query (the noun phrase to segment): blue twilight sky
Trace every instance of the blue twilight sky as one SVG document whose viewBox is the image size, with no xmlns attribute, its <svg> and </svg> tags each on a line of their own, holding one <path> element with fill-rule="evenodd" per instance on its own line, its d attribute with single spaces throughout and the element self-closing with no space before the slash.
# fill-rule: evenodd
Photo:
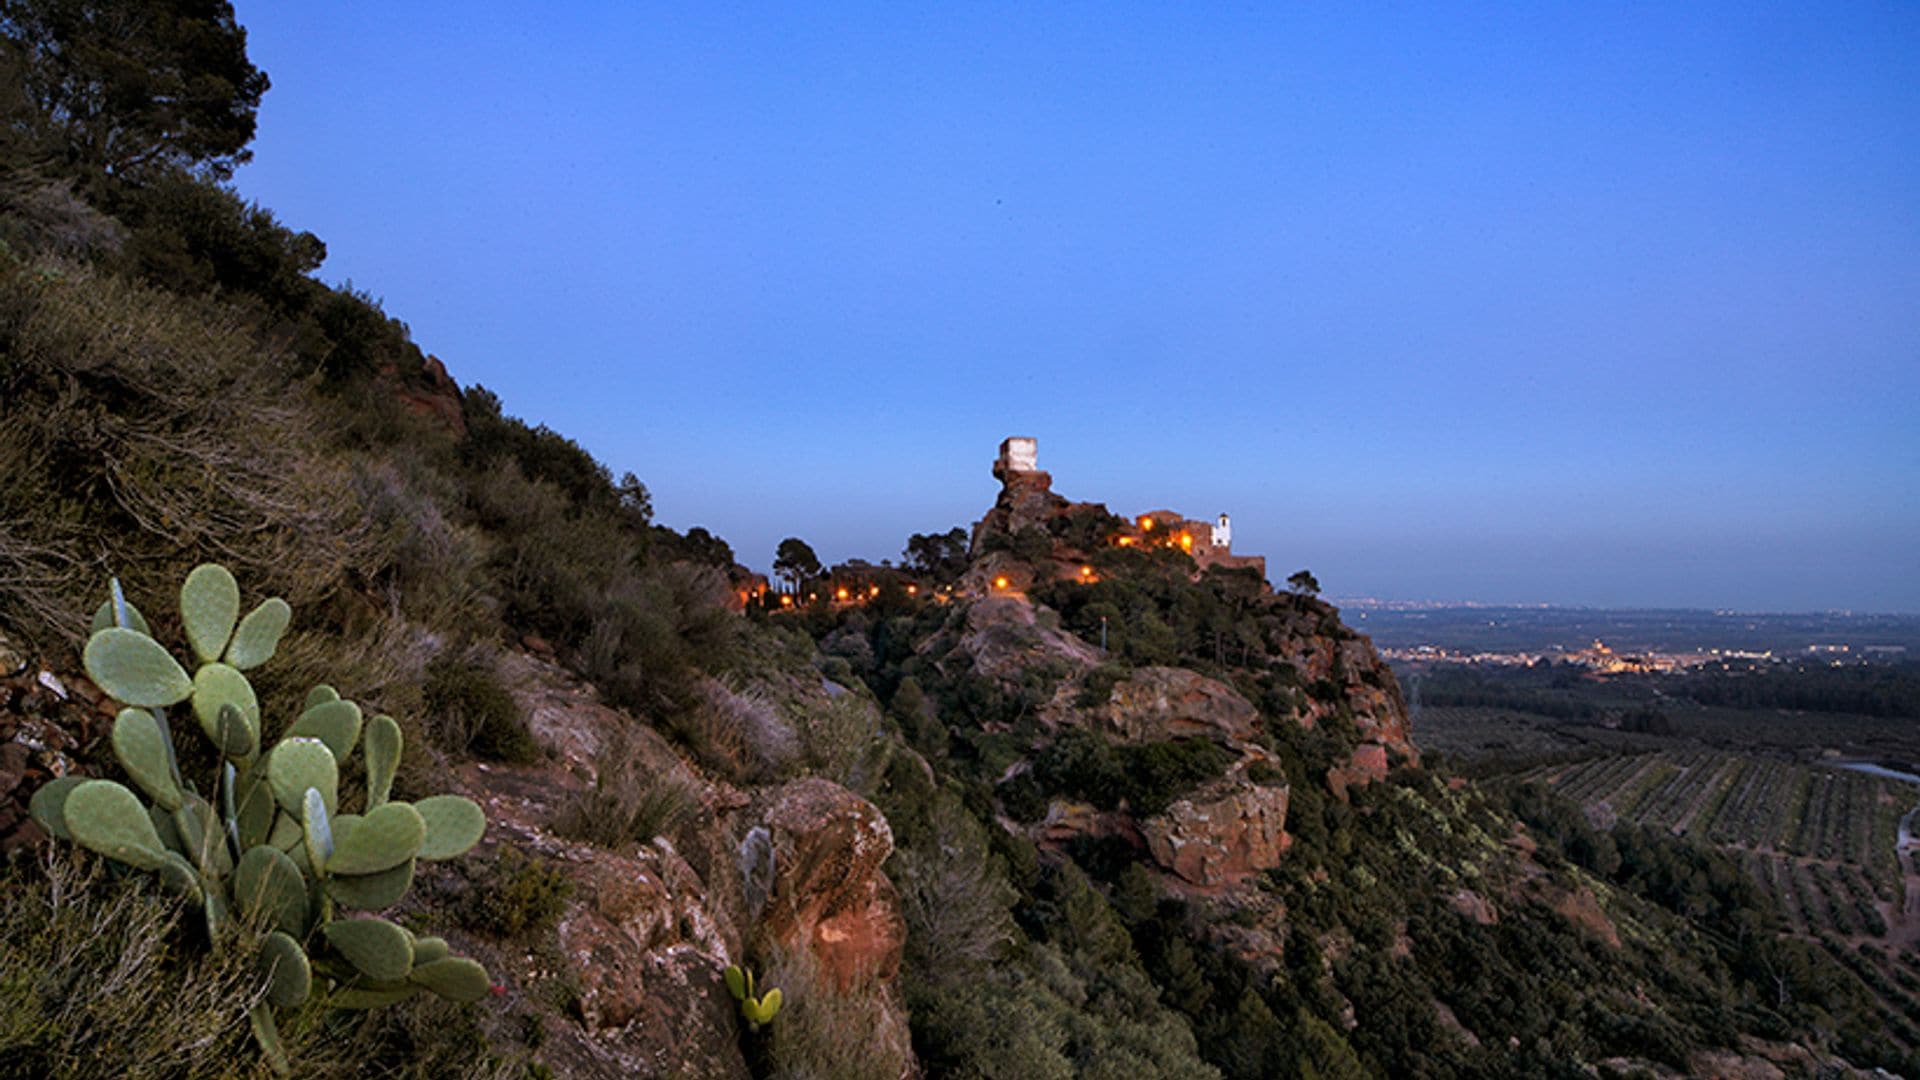
<svg viewBox="0 0 1920 1080">
<path fill-rule="evenodd" d="M 989 462 L 1003 435 L 1035 435 L 1057 491 L 1127 511 L 1232 512 L 1236 550 L 1266 553 L 1276 577 L 1309 566 L 1333 595 L 1581 604 L 1920 611 L 1920 4 L 1727 3 L 1566 5 L 996 4 L 236 3 L 252 57 L 274 80 L 239 189 L 330 246 L 322 277 L 372 292 L 454 371 L 648 483 L 662 523 L 708 526 L 763 569 L 781 536 L 802 535 L 827 559 L 897 557 L 907 535 L 974 521 L 993 501 Z"/>
</svg>

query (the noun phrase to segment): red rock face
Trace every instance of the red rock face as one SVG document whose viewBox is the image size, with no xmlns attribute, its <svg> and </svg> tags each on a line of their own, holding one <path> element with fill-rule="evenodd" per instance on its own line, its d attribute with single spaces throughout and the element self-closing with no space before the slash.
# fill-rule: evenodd
<svg viewBox="0 0 1920 1080">
<path fill-rule="evenodd" d="M 1166 812 L 1147 821 L 1141 826 L 1150 852 L 1159 865 L 1192 885 L 1210 888 L 1229 886 L 1279 865 L 1290 842 L 1285 826 L 1290 791 L 1287 786 L 1215 785 L 1189 799 L 1177 800 Z"/>
<path fill-rule="evenodd" d="M 898 972 L 906 934 L 897 894 L 881 867 L 894 848 L 890 828 L 878 809 L 846 789 L 825 780 L 812 778 L 792 782 L 778 790 L 762 816 L 774 842 L 774 879 L 761 925 L 774 942 L 789 951 L 810 950 L 823 974 L 843 992 L 894 979 Z"/>
<path fill-rule="evenodd" d="M 1258 711 L 1229 685 L 1186 669 L 1163 667 L 1143 668 L 1115 685 L 1103 711 L 1103 723 L 1110 734 L 1129 742 L 1146 743 L 1201 735 L 1235 743 L 1254 738 L 1259 722 Z"/>
<path fill-rule="evenodd" d="M 433 420 L 457 440 L 465 440 L 467 430 L 464 421 L 463 398 L 457 383 L 452 379 L 445 366 L 437 357 L 427 356 L 417 382 L 402 383 L 396 369 L 390 365 L 382 370 L 381 375 L 393 384 L 395 397 L 410 413 Z"/>
</svg>

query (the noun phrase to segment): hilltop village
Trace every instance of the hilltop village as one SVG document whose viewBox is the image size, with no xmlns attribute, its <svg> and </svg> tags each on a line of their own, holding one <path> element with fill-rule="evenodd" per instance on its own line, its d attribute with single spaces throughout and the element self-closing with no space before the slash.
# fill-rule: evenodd
<svg viewBox="0 0 1920 1080">
<path fill-rule="evenodd" d="M 1155 509 L 1131 518 L 1116 516 L 1102 503 L 1071 501 L 1053 492 L 1051 474 L 1037 467 L 1037 438 L 1015 436 L 1002 441 L 991 472 L 1003 487 L 993 508 L 966 533 L 965 571 L 948 575 L 935 565 L 875 565 L 856 559 L 827 568 L 816 580 L 791 580 L 778 587 L 763 575 L 735 572 L 735 604 L 789 611 L 813 605 L 860 606 L 891 592 L 938 603 L 1021 592 L 1042 581 L 1096 582 L 1100 575 L 1092 560 L 1105 547 L 1177 551 L 1191 558 L 1194 581 L 1213 570 L 1243 571 L 1258 579 L 1260 591 L 1271 592 L 1264 556 L 1233 553 L 1231 519 L 1225 512 L 1210 520 L 1193 519 L 1170 509 Z"/>
</svg>

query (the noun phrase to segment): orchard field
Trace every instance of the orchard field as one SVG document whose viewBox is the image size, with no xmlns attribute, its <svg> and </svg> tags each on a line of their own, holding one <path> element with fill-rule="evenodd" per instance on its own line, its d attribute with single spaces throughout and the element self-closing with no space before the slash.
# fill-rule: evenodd
<svg viewBox="0 0 1920 1080">
<path fill-rule="evenodd" d="M 1899 853 L 1902 819 L 1920 803 L 1920 785 L 1830 765 L 1816 765 L 1709 749 L 1665 749 L 1538 765 L 1513 774 L 1514 780 L 1540 780 L 1582 806 L 1597 826 L 1622 821 L 1662 828 L 1735 854 L 1745 872 L 1774 898 L 1791 931 L 1829 949 L 1876 994 L 1886 1028 L 1910 1047 L 1920 1048 L 1920 884 L 1907 853 Z"/>
</svg>

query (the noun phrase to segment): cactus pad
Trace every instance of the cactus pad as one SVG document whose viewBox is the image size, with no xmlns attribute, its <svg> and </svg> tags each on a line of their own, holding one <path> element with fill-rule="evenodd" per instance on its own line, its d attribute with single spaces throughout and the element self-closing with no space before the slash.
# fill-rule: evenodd
<svg viewBox="0 0 1920 1080">
<path fill-rule="evenodd" d="M 302 848 L 309 862 L 302 872 L 314 872 L 318 877 L 334 853 L 335 841 L 332 832 L 330 818 L 321 793 L 309 787 L 303 801 L 302 831 L 303 843 Z"/>
<path fill-rule="evenodd" d="M 447 957 L 450 953 L 449 947 L 445 939 L 429 936 L 415 939 L 413 945 L 416 970 L 421 967 Z"/>
<path fill-rule="evenodd" d="M 258 736 L 257 725 L 248 722 L 239 708 L 231 704 L 224 704 L 219 707 L 215 728 L 215 745 L 222 755 L 230 759 L 243 760 L 251 758 L 258 750 Z"/>
<path fill-rule="evenodd" d="M 472 800 L 456 795 L 438 795 L 421 800 L 412 805 L 426 825 L 425 840 L 419 854 L 422 859 L 439 860 L 454 858 L 468 851 L 480 840 L 485 828 L 485 814 Z"/>
<path fill-rule="evenodd" d="M 404 1001 L 418 993 L 421 988 L 408 982 L 373 986 L 348 987 L 336 991 L 325 1000 L 332 1008 L 360 1010 L 378 1008 Z"/>
<path fill-rule="evenodd" d="M 327 879 L 326 892 L 342 906 L 359 910 L 376 911 L 385 909 L 398 902 L 411 886 L 415 868 L 414 859 L 379 873 L 359 875 L 336 875 Z"/>
<path fill-rule="evenodd" d="M 218 745 L 223 745 L 222 733 L 219 720 L 221 708 L 230 706 L 235 709 L 253 734 L 248 741 L 256 740 L 259 728 L 260 712 L 257 697 L 249 681 L 240 671 L 224 663 L 213 662 L 202 665 L 193 676 L 193 710 L 207 736 Z"/>
<path fill-rule="evenodd" d="M 274 824 L 275 804 L 270 785 L 261 774 L 255 773 L 246 781 L 242 781 L 235 814 L 240 850 L 245 850 L 267 842 Z"/>
<path fill-rule="evenodd" d="M 408 977 L 413 982 L 447 999 L 459 1002 L 472 1002 L 482 1000 L 490 990 L 490 980 L 483 966 L 470 958 L 450 956 L 415 966 Z"/>
<path fill-rule="evenodd" d="M 173 706 L 193 692 L 193 684 L 176 660 L 153 639 L 135 630 L 111 627 L 94 633 L 85 647 L 83 661 L 89 677 L 107 694 L 126 704 L 144 707 Z"/>
<path fill-rule="evenodd" d="M 237 669 L 244 671 L 250 670 L 271 659 L 281 638 L 291 621 L 291 609 L 284 600 L 274 597 L 261 603 L 241 621 L 226 652 L 226 662 Z"/>
<path fill-rule="evenodd" d="M 267 772 L 276 804 L 298 820 L 304 813 L 305 793 L 309 788 L 319 791 L 326 809 L 330 812 L 337 810 L 338 768 L 334 755 L 320 740 L 301 737 L 282 739 L 274 748 L 267 763 Z"/>
<path fill-rule="evenodd" d="M 54 837 L 71 842 L 74 838 L 65 821 L 64 804 L 73 789 L 86 782 L 86 777 L 65 777 L 50 781 L 37 790 L 30 800 L 29 813 L 33 820 Z"/>
<path fill-rule="evenodd" d="M 167 740 L 150 711 L 129 707 L 118 713 L 111 734 L 111 742 L 116 759 L 134 782 L 153 801 L 168 811 L 180 808 L 182 793 L 173 778 Z"/>
<path fill-rule="evenodd" d="M 230 572 L 217 564 L 202 564 L 192 571 L 181 588 L 180 607 L 185 631 L 195 655 L 203 663 L 217 660 L 225 650 L 238 616 L 240 599 L 238 586 Z"/>
<path fill-rule="evenodd" d="M 101 604 L 94 614 L 89 631 L 90 634 L 105 629 L 117 626 L 114 610 L 114 601 L 110 599 Z M 151 631 L 146 619 L 131 603 L 126 603 L 128 627 L 150 637 Z"/>
<path fill-rule="evenodd" d="M 283 852 L 264 844 L 252 848 L 243 855 L 233 874 L 234 901 L 248 918 L 267 918 L 280 929 L 294 935 L 303 936 L 307 930 L 309 910 L 306 881 L 293 861 Z"/>
<path fill-rule="evenodd" d="M 267 995 L 269 1001 L 282 1008 L 294 1008 L 305 1002 L 312 987 L 312 974 L 308 958 L 298 942 L 286 933 L 277 930 L 270 933 L 263 939 L 257 959 L 259 969 L 269 976 Z"/>
<path fill-rule="evenodd" d="M 369 810 L 387 802 L 402 753 L 403 739 L 399 725 L 389 716 L 381 715 L 375 717 L 365 730 L 364 751 L 366 762 Z"/>
<path fill-rule="evenodd" d="M 166 860 L 167 853 L 146 809 L 130 790 L 113 781 L 92 780 L 81 783 L 69 793 L 64 803 L 64 819 L 76 842 L 100 854 L 140 869 L 153 870 Z"/>
<path fill-rule="evenodd" d="M 783 992 L 777 987 L 769 990 L 759 998 L 748 997 L 741 1002 L 741 1011 L 752 1029 L 757 1029 L 772 1021 L 779 1011 L 783 1002 Z"/>
<path fill-rule="evenodd" d="M 344 764 L 358 741 L 362 724 L 362 713 L 358 704 L 345 700 L 334 700 L 316 705 L 304 711 L 288 729 L 286 735 L 320 739 L 333 754 L 337 763 Z"/>
<path fill-rule="evenodd" d="M 217 877 L 231 873 L 233 868 L 230 854 L 226 849 L 218 817 L 210 804 L 195 794 L 188 793 L 181 807 L 173 813 L 173 822 L 181 844 L 180 851 L 197 867 Z"/>
<path fill-rule="evenodd" d="M 326 941 L 364 975 L 376 981 L 393 982 L 407 978 L 413 967 L 412 944 L 405 930 L 393 923 L 378 917 L 329 921 L 321 929 Z"/>
<path fill-rule="evenodd" d="M 172 851 L 163 851 L 157 864 L 150 869 L 156 870 L 163 886 L 176 893 L 191 900 L 200 900 L 203 896 L 200 879 L 191 864 L 181 855 Z M 217 909 L 209 904 L 209 919 L 215 918 Z M 218 922 L 209 924 L 218 927 Z"/>
<path fill-rule="evenodd" d="M 386 803 L 349 824 L 349 817 L 343 815 L 336 830 L 335 849 L 325 866 L 329 874 L 372 874 L 389 870 L 411 860 L 420 853 L 422 844 L 429 834 L 428 824 L 410 803 Z"/>
</svg>

